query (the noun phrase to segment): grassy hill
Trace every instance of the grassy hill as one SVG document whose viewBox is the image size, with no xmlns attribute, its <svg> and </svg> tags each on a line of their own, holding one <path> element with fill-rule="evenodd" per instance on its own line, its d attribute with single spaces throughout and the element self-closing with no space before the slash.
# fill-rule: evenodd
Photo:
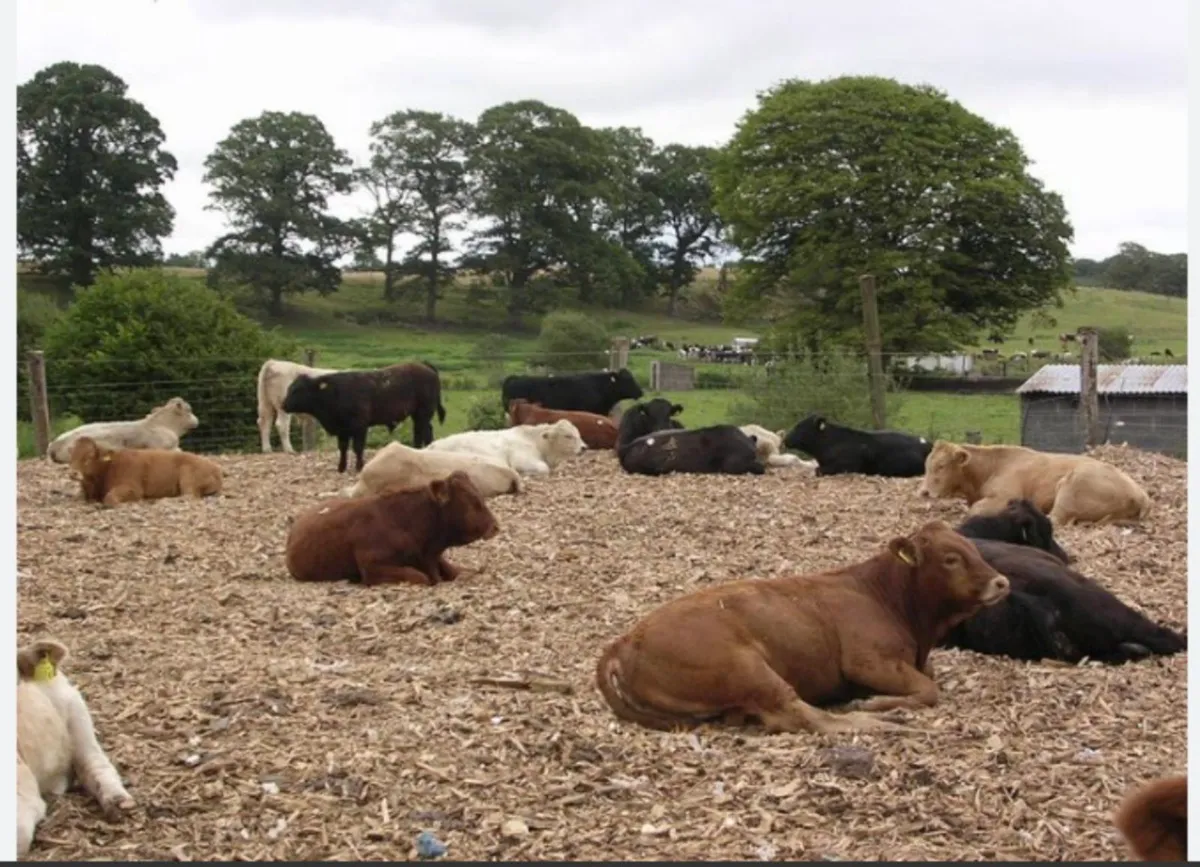
<svg viewBox="0 0 1200 867">
<path fill-rule="evenodd" d="M 338 293 L 325 297 L 310 295 L 288 298 L 288 311 L 278 326 L 302 345 L 318 351 L 317 365 L 337 368 L 373 367 L 409 359 L 423 359 L 438 365 L 446 391 L 447 423 L 435 429 L 439 436 L 466 429 L 469 407 L 478 400 L 499 402 L 499 383 L 505 374 L 522 370 L 536 343 L 537 321 L 532 316 L 520 330 L 505 330 L 507 317 L 497 303 L 472 295 L 469 286 L 453 286 L 438 306 L 439 323 L 422 324 L 423 300 L 416 296 L 389 303 L 383 300 L 381 274 L 348 274 Z M 1081 288 L 1067 296 L 1063 309 L 1051 311 L 1057 322 L 1053 327 L 1034 325 L 1034 317 L 1026 315 L 1015 333 L 1000 349 L 1007 354 L 1036 348 L 1058 351 L 1058 334 L 1084 326 L 1128 325 L 1135 336 L 1135 355 L 1147 355 L 1169 348 L 1181 362 L 1186 354 L 1187 322 L 1186 300 L 1109 289 Z M 1019 442 L 1019 409 L 1015 395 L 967 396 L 909 393 L 889 426 L 926 436 L 962 439 L 966 430 L 982 430 L 985 442 Z M 653 334 L 663 340 L 709 344 L 728 343 L 735 337 L 761 337 L 759 328 L 727 326 L 718 321 L 667 317 L 653 307 L 640 311 L 584 309 L 612 334 L 630 336 Z M 668 395 L 686 407 L 681 420 L 690 427 L 729 421 L 731 405 L 743 397 L 737 388 L 708 388 Z M 672 352 L 632 351 L 629 364 L 641 383 L 648 383 L 651 360 L 674 358 Z M 722 365 L 704 365 L 700 375 L 711 382 L 726 379 L 732 385 L 749 370 Z M 701 294 L 716 281 L 711 271 L 702 274 L 691 292 Z M 22 454 L 32 453 L 32 437 L 21 429 Z M 385 430 L 373 431 L 371 442 L 377 446 L 387 438 Z M 700 305 L 684 304 L 685 315 L 698 317 Z M 201 279 L 200 269 L 167 269 Z M 59 419 L 55 428 L 69 428 L 77 420 Z"/>
</svg>

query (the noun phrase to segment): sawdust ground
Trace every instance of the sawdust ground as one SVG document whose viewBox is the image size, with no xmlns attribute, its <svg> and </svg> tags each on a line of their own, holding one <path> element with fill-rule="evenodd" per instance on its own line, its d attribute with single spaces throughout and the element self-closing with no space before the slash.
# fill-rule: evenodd
<svg viewBox="0 0 1200 867">
<path fill-rule="evenodd" d="M 100 737 L 140 805 L 120 824 L 109 824 L 84 794 L 71 792 L 53 804 L 31 854 L 34 859 L 399 859 L 415 856 L 415 837 L 427 829 L 447 844 L 454 859 L 1124 859 L 1127 851 L 1111 824 L 1111 813 L 1130 784 L 1184 767 L 1186 744 L 1186 655 L 1116 668 L 1030 664 L 943 649 L 934 655 L 943 698 L 936 708 L 910 716 L 929 732 L 919 737 L 778 735 L 711 729 L 671 736 L 617 724 L 590 681 L 600 648 L 655 605 L 695 588 L 726 579 L 813 570 L 867 557 L 887 539 L 933 516 L 960 520 L 963 504 L 917 498 L 917 479 L 816 478 L 783 468 L 763 477 L 629 477 L 608 454 L 590 454 L 529 485 L 527 495 L 491 500 L 503 528 L 498 538 L 450 553 L 465 572 L 459 582 L 430 589 L 297 585 L 287 577 L 281 554 L 289 516 L 345 483 L 326 454 L 222 457 L 228 495 L 206 502 L 160 501 L 107 511 L 83 505 L 63 467 L 28 460 L 19 466 L 19 642 L 47 633 L 68 642 L 74 656 L 67 669 L 90 702 Z M 1084 571 L 1151 615 L 1181 629 L 1186 621 L 1186 463 L 1133 451 L 1107 448 L 1101 453 L 1134 474 L 1157 499 L 1157 513 L 1144 528 L 1076 527 L 1060 534 Z M 540 693 L 471 684 L 472 678 L 530 671 L 570 682 L 574 694 Z"/>
</svg>

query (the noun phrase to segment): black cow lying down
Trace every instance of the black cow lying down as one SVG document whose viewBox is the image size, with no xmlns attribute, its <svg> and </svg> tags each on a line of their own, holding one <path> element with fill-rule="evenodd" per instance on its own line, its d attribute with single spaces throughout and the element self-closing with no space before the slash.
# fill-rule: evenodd
<svg viewBox="0 0 1200 867">
<path fill-rule="evenodd" d="M 1010 594 L 998 604 L 985 608 L 951 630 L 939 645 L 1025 660 L 1055 659 L 1075 664 L 1085 657 L 1105 663 L 1119 664 L 1155 655 L 1170 655 L 1187 649 L 1186 636 L 1153 622 L 1130 607 L 1094 581 L 1073 570 L 1048 552 L 1027 546 L 982 539 L 972 539 L 986 562 L 1010 580 Z"/>
<path fill-rule="evenodd" d="M 640 399 L 644 394 L 630 371 L 624 367 L 617 371 L 606 371 L 561 375 L 538 376 L 510 375 L 502 382 L 502 403 L 506 412 L 513 399 L 522 398 L 550 410 L 581 411 L 608 416 L 616 404 L 625 399 Z"/>
<path fill-rule="evenodd" d="M 689 473 L 764 474 L 766 469 L 758 458 L 755 440 L 733 425 L 717 425 L 688 431 L 671 417 L 683 408 L 659 397 L 645 403 L 636 404 L 625 413 L 618 428 L 617 453 L 621 465 L 625 472 L 648 475 L 662 475 L 674 472 Z"/>
<path fill-rule="evenodd" d="M 785 437 L 784 444 L 789 449 L 805 452 L 818 462 L 817 475 L 830 475 L 851 473 L 895 477 L 910 477 L 924 475 L 925 461 L 933 446 L 926 438 L 891 431 L 870 432 L 837 425 L 819 415 L 811 414 L 799 422 Z"/>
<path fill-rule="evenodd" d="M 996 514 L 971 516 L 956 529 L 960 534 L 973 539 L 987 539 L 1028 546 L 1046 551 L 1068 565 L 1075 560 L 1055 540 L 1051 520 L 1028 499 L 1010 499 L 1004 510 Z"/>
</svg>

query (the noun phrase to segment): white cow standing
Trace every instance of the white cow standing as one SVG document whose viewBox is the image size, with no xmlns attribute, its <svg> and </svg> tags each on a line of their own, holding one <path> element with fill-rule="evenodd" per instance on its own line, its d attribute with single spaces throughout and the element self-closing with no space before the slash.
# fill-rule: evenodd
<svg viewBox="0 0 1200 867">
<path fill-rule="evenodd" d="M 119 774 L 97 741 L 90 712 L 81 694 L 59 668 L 68 655 L 67 647 L 55 640 L 43 639 L 19 650 L 17 656 L 17 855 L 22 857 L 29 851 L 37 825 L 45 818 L 47 810 L 45 795 L 57 796 L 66 792 L 73 779 L 77 779 L 111 816 L 134 808 L 136 804 L 123 785 Z"/>
<path fill-rule="evenodd" d="M 298 376 L 305 375 L 314 377 L 339 372 L 334 369 L 318 368 L 278 359 L 268 359 L 261 367 L 257 380 L 258 424 L 260 432 L 262 453 L 271 453 L 271 426 L 276 427 L 284 453 L 295 454 L 290 439 L 291 415 L 283 411 L 282 405 L 289 387 Z"/>
<path fill-rule="evenodd" d="M 425 448 L 430 450 L 459 452 L 479 455 L 499 461 L 519 473 L 530 475 L 547 475 L 559 464 L 568 458 L 581 454 L 587 448 L 576 426 L 565 419 L 549 424 L 521 425 L 501 430 L 470 431 L 451 435 L 435 441 Z"/>
</svg>

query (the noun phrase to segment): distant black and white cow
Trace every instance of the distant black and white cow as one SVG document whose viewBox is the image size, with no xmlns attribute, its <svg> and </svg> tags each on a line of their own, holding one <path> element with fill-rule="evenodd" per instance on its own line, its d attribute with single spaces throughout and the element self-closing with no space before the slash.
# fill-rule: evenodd
<svg viewBox="0 0 1200 867">
<path fill-rule="evenodd" d="M 512 399 L 522 398 L 547 409 L 588 412 L 607 416 L 620 401 L 626 399 L 636 400 L 643 396 L 643 391 L 628 369 L 623 368 L 618 371 L 604 371 L 578 374 L 539 376 L 510 375 L 502 382 L 502 402 L 506 412 Z"/>
<path fill-rule="evenodd" d="M 1010 580 L 1010 594 L 994 606 L 987 607 L 951 629 L 942 640 L 940 645 L 1025 660 L 1056 659 L 1074 664 L 1087 657 L 1104 663 L 1119 664 L 1155 655 L 1170 655 L 1187 650 L 1186 636 L 1155 623 L 1127 605 L 1096 582 L 1069 568 L 1050 553 L 1027 546 L 982 539 L 971 539 L 987 563 Z"/>
<path fill-rule="evenodd" d="M 338 372 L 315 377 L 300 375 L 293 381 L 281 406 L 287 413 L 306 413 L 314 417 L 328 433 L 337 437 L 340 454 L 338 472 L 346 472 L 348 447 L 353 440 L 357 471 L 361 471 L 364 463 L 363 455 L 368 429 L 383 424 L 391 434 L 399 423 L 412 416 L 414 445 L 420 449 L 433 441 L 432 419 L 436 411 L 440 424 L 445 422 L 445 410 L 441 402 L 440 378 L 436 369 L 428 363 L 405 363 L 374 370 Z"/>
<path fill-rule="evenodd" d="M 1074 559 L 1062 548 L 1054 538 L 1052 521 L 1028 499 L 1011 499 L 1002 511 L 994 514 L 971 516 L 956 529 L 960 534 L 973 539 L 988 539 L 1033 547 L 1047 552 L 1069 565 Z"/>
<path fill-rule="evenodd" d="M 817 475 L 829 475 L 853 473 L 895 477 L 911 477 L 924 475 L 925 461 L 933 446 L 926 438 L 893 431 L 870 432 L 837 425 L 816 414 L 811 414 L 799 422 L 785 437 L 784 444 L 787 448 L 805 452 L 818 462 Z"/>
<path fill-rule="evenodd" d="M 691 430 L 685 429 L 671 417 L 684 409 L 660 397 L 644 403 L 635 404 L 624 414 L 618 431 L 617 454 L 622 468 L 629 473 L 649 475 L 677 473 L 765 474 L 765 468 L 757 455 L 756 440 L 732 425 L 719 425 Z"/>
</svg>

